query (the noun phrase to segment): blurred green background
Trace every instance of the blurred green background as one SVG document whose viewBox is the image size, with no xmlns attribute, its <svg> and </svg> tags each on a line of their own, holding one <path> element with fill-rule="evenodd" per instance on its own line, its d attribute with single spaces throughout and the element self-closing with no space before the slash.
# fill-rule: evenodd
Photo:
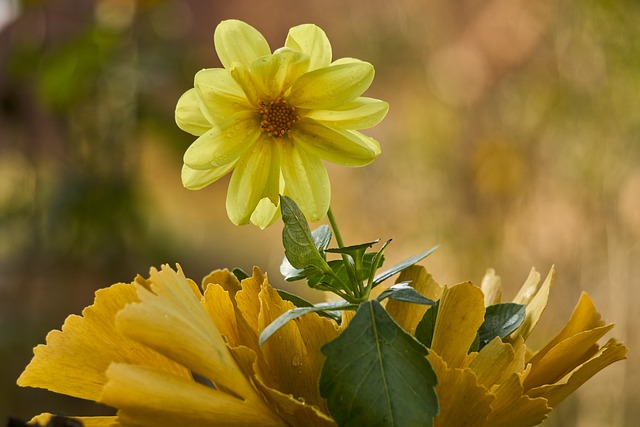
<svg viewBox="0 0 640 427">
<path fill-rule="evenodd" d="M 180 263 L 188 276 L 198 280 L 213 268 L 262 266 L 277 286 L 283 286 L 278 267 L 282 258 L 280 222 L 263 232 L 252 226 L 234 227 L 224 211 L 226 179 L 198 192 L 185 191 L 180 182 L 181 155 L 194 138 L 176 129 L 172 113 L 179 95 L 191 87 L 197 69 L 220 66 L 213 48 L 213 31 L 220 19 L 240 18 L 262 31 L 275 49 L 281 46 L 290 26 L 311 21 L 324 28 L 333 44 L 334 57 L 353 56 L 375 64 L 377 76 L 367 95 L 387 100 L 392 106 L 385 122 L 368 132 L 382 143 L 383 153 L 374 164 L 363 169 L 329 168 L 333 186 L 332 205 L 347 243 L 394 238 L 386 253 L 389 265 L 440 242 L 442 248 L 423 262 L 442 285 L 467 280 L 479 283 L 486 268 L 494 267 L 503 280 L 507 299 L 513 297 L 532 266 L 545 274 L 554 263 L 558 271 L 550 302 L 533 341 L 540 343 L 562 328 L 582 290 L 588 291 L 607 320 L 617 323 L 613 334 L 630 346 L 630 359 L 602 372 L 555 411 L 545 426 L 635 426 L 640 417 L 639 314 L 640 226 L 640 3 L 635 1 L 413 0 L 235 1 L 71 0 L 37 1 L 0 0 L 0 425 L 8 415 L 26 418 L 46 410 L 66 414 L 105 414 L 109 409 L 39 390 L 21 389 L 14 382 L 47 332 L 62 325 L 65 317 L 92 303 L 94 290 L 147 272 L 151 265 Z"/>
</svg>

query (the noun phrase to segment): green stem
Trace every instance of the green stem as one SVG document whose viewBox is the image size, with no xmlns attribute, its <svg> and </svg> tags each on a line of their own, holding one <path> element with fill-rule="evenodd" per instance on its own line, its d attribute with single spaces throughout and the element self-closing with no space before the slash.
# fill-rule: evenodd
<svg viewBox="0 0 640 427">
<path fill-rule="evenodd" d="M 356 293 L 352 296 L 357 300 L 362 299 L 363 290 L 362 288 L 362 284 L 357 281 L 355 274 L 351 265 L 350 257 L 346 254 L 341 254 L 342 258 L 350 280 L 352 286 L 349 286 L 350 290 Z M 332 230 L 339 248 L 344 248 L 345 246 L 339 229 L 334 215 L 330 206 L 327 213 L 327 214 Z"/>
<path fill-rule="evenodd" d="M 340 231 L 338 227 L 337 222 L 333 213 L 331 207 L 329 207 L 327 214 L 329 220 L 337 243 L 339 248 L 343 248 L 345 246 L 341 236 Z M 343 255 L 343 259 L 344 257 L 346 255 Z"/>
</svg>

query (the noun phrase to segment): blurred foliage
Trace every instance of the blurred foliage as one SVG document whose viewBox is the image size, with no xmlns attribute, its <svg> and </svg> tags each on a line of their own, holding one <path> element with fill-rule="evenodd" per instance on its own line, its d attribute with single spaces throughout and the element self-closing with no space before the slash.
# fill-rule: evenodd
<svg viewBox="0 0 640 427">
<path fill-rule="evenodd" d="M 320 25 L 332 40 L 335 57 L 354 56 L 373 62 L 378 73 L 369 95 L 390 101 L 390 115 L 371 132 L 383 145 L 383 154 L 371 167 L 354 170 L 329 168 L 334 187 L 332 204 L 347 242 L 394 238 L 386 254 L 390 265 L 439 242 L 443 247 L 424 264 L 442 282 L 479 281 L 487 267 L 495 267 L 509 290 L 516 291 L 532 265 L 544 271 L 554 262 L 559 273 L 549 309 L 547 333 L 555 332 L 582 289 L 589 291 L 608 320 L 617 322 L 618 335 L 633 349 L 638 345 L 638 314 L 629 305 L 640 297 L 636 279 L 640 273 L 640 176 L 640 5 L 635 1 L 465 0 L 460 2 L 405 0 L 298 2 L 291 0 L 208 2 L 168 0 L 5 1 L 0 23 L 0 359 L 0 420 L 9 414 L 26 418 L 44 409 L 66 413 L 96 413 L 105 410 L 14 385 L 15 379 L 31 357 L 31 347 L 43 341 L 47 331 L 62 324 L 65 316 L 91 303 L 95 289 L 145 273 L 151 265 L 181 262 L 188 276 L 198 279 L 213 268 L 262 266 L 279 283 L 278 265 L 282 257 L 279 225 L 260 233 L 256 228 L 231 226 L 224 212 L 224 183 L 189 193 L 180 184 L 181 155 L 193 138 L 176 129 L 172 115 L 176 100 L 189 87 L 198 68 L 219 66 L 212 44 L 213 29 L 222 18 L 241 18 L 264 32 L 274 48 L 280 46 L 289 27 L 307 21 Z M 631 426 L 640 417 L 638 356 L 598 376 L 584 392 L 564 403 L 546 425 Z"/>
</svg>

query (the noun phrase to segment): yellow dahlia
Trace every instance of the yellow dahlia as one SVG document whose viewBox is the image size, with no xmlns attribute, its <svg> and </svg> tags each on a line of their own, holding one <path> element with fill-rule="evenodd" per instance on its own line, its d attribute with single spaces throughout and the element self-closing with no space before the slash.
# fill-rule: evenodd
<svg viewBox="0 0 640 427">
<path fill-rule="evenodd" d="M 565 327 L 542 349 L 535 351 L 526 346 L 526 340 L 538 321 L 546 305 L 554 274 L 553 269 L 540 286 L 540 275 L 533 270 L 513 302 L 526 305 L 525 319 L 518 329 L 503 340 L 497 337 L 476 352 L 469 352 L 485 316 L 485 304 L 501 303 L 502 290 L 499 278 L 491 271 L 486 275 L 481 288 L 466 282 L 446 288 L 438 285 L 423 267 L 413 266 L 403 272 L 398 281 L 411 280 L 415 289 L 430 299 L 440 300 L 428 358 L 439 380 L 436 389 L 441 411 L 435 418 L 435 426 L 520 427 L 535 426 L 542 422 L 553 408 L 595 374 L 612 363 L 626 358 L 627 347 L 612 338 L 601 347 L 596 342 L 614 326 L 604 322 L 587 294 L 583 293 Z M 428 307 L 390 300 L 386 307 L 390 315 L 407 331 L 413 334 Z"/>
<path fill-rule="evenodd" d="M 312 313 L 287 324 L 263 346 L 258 346 L 258 337 L 263 328 L 293 305 L 283 300 L 258 269 L 241 283 L 226 270 L 216 271 L 205 279 L 201 290 L 194 282 L 186 278 L 180 269 L 175 271 L 166 266 L 159 271 L 152 269 L 149 279 L 138 278 L 131 284 L 117 284 L 97 292 L 94 304 L 83 311 L 82 316 L 71 315 L 67 318 L 61 331 L 55 330 L 47 335 L 47 344 L 35 347 L 34 357 L 18 380 L 18 385 L 43 388 L 59 393 L 99 402 L 117 409 L 117 415 L 108 417 L 78 417 L 87 426 L 175 426 L 184 425 L 217 426 L 333 426 L 316 384 L 323 361 L 320 347 L 338 335 L 337 324 Z M 46 423 L 51 414 L 42 414 L 31 421 Z"/>
<path fill-rule="evenodd" d="M 323 160 L 351 167 L 363 166 L 373 161 L 380 152 L 379 142 L 357 131 L 374 126 L 387 114 L 387 102 L 361 96 L 375 78 L 372 64 L 351 58 L 343 58 L 333 61 L 330 42 L 321 28 L 310 24 L 300 25 L 290 29 L 284 46 L 272 52 L 265 38 L 255 29 L 242 21 L 228 20 L 219 24 L 214 33 L 215 48 L 224 68 L 203 69 L 196 74 L 194 86 L 179 99 L 176 109 L 176 122 L 180 128 L 198 137 L 185 153 L 181 180 L 187 189 L 201 189 L 233 170 L 227 194 L 226 206 L 229 218 L 237 225 L 251 222 L 263 228 L 272 223 L 278 215 L 279 194 L 293 198 L 308 219 L 318 221 L 327 213 L 330 199 L 330 183 Z"/>
</svg>

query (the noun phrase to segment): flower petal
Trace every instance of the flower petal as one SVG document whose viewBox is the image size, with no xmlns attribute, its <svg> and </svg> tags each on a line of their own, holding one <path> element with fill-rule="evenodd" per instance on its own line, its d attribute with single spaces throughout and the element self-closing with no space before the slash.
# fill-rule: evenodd
<svg viewBox="0 0 640 427">
<path fill-rule="evenodd" d="M 119 409 L 118 420 L 123 424 L 144 427 L 194 425 L 221 426 L 282 426 L 286 425 L 278 416 L 265 405 L 247 401 L 184 378 L 146 367 L 124 364 L 114 364 L 109 367 L 107 374 L 109 381 L 105 387 L 101 400 L 104 403 Z"/>
<path fill-rule="evenodd" d="M 225 121 L 234 114 L 241 111 L 252 110 L 252 107 L 241 88 L 233 78 L 228 70 L 220 68 L 215 68 L 211 69 L 204 69 L 195 74 L 194 85 L 199 94 L 198 98 L 202 112 L 206 117 L 208 121 L 215 124 L 219 124 Z"/>
<path fill-rule="evenodd" d="M 440 409 L 439 413 L 434 420 L 434 427 L 465 426 L 484 426 L 486 420 L 491 412 L 491 404 L 495 397 L 486 389 L 478 384 L 476 376 L 470 369 L 458 369 L 450 367 L 437 353 L 431 350 L 427 357 L 437 375 L 438 383 L 435 388 L 438 398 Z"/>
<path fill-rule="evenodd" d="M 377 99 L 364 97 L 358 97 L 353 101 L 346 103 L 331 110 L 311 110 L 307 113 L 304 116 L 312 119 L 329 127 L 337 129 L 352 129 L 356 130 L 365 129 L 372 127 L 379 123 L 386 115 L 389 107 L 388 103 Z"/>
<path fill-rule="evenodd" d="M 237 395 L 249 400 L 259 400 L 254 390 L 239 370 L 233 358 L 229 353 L 223 339 L 200 302 L 201 296 L 196 285 L 185 277 L 181 270 L 174 271 L 165 265 L 160 272 L 152 268 L 150 278 L 152 292 L 138 285 L 137 294 L 141 303 L 128 305 L 117 315 L 116 324 L 119 330 L 127 336 L 180 363 L 192 371 L 213 381 L 217 387 L 231 390 Z"/>
<path fill-rule="evenodd" d="M 329 66 L 308 72 L 299 77 L 293 85 L 288 99 L 289 103 L 297 108 L 320 109 L 333 109 L 343 104 L 353 101 L 367 90 L 373 80 L 375 72 L 373 66 L 367 62 L 359 61 L 350 63 Z"/>
<path fill-rule="evenodd" d="M 273 99 L 290 88 L 294 81 L 308 70 L 309 66 L 309 56 L 304 53 L 285 48 L 281 48 L 273 54 L 259 58 L 252 62 L 249 68 L 249 71 L 255 81 L 260 85 L 262 93 Z"/>
<path fill-rule="evenodd" d="M 47 336 L 47 344 L 37 346 L 34 350 L 34 357 L 17 381 L 18 385 L 42 388 L 58 393 L 90 400 L 97 400 L 107 379 L 105 373 L 111 361 L 144 364 L 185 376 L 190 375 L 186 369 L 152 350 L 122 335 L 115 326 L 115 315 L 128 304 L 138 300 L 134 286 L 130 284 L 118 284 L 97 291 L 94 304 L 84 309 L 82 316 L 72 315 L 66 319 L 61 331 L 53 330 Z"/>
<path fill-rule="evenodd" d="M 480 289 L 470 283 L 462 283 L 449 288 L 445 287 L 440 303 L 434 329 L 431 349 L 440 355 L 446 362 L 449 367 L 454 368 L 462 367 L 468 351 L 475 339 L 479 328 L 483 324 L 485 314 L 484 297 Z"/>
<path fill-rule="evenodd" d="M 211 129 L 212 125 L 210 121 L 204 115 L 200 108 L 200 100 L 196 89 L 192 88 L 183 94 L 179 99 L 176 106 L 175 117 L 175 121 L 179 128 L 195 136 L 199 136 Z"/>
<path fill-rule="evenodd" d="M 271 53 L 268 43 L 259 31 L 244 22 L 237 20 L 224 20 L 217 27 L 214 34 L 214 45 L 221 62 L 226 69 L 230 69 L 233 63 L 239 63 L 247 67 L 256 59 L 260 57 Z"/>
<path fill-rule="evenodd" d="M 259 201 L 250 218 L 250 222 L 255 225 L 263 229 L 267 228 L 275 222 L 280 216 L 279 203 L 275 204 L 268 197 L 264 197 Z"/>
<path fill-rule="evenodd" d="M 390 299 L 387 300 L 386 309 L 390 316 L 406 331 L 415 336 L 415 329 L 429 307 L 425 305 L 416 304 Z M 440 300 L 442 292 L 442 287 L 438 285 L 425 268 L 421 266 L 413 265 L 403 270 L 395 283 L 407 282 L 422 295 L 434 301 Z"/>
<path fill-rule="evenodd" d="M 197 190 L 205 187 L 214 182 L 228 173 L 232 170 L 236 163 L 234 160 L 226 165 L 218 167 L 213 167 L 210 169 L 203 170 L 193 169 L 183 164 L 181 175 L 182 182 L 184 187 L 190 190 Z"/>
<path fill-rule="evenodd" d="M 576 390 L 594 375 L 606 367 L 613 363 L 627 358 L 628 347 L 612 338 L 589 360 L 580 366 L 556 384 L 552 385 L 545 385 L 527 391 L 527 394 L 532 397 L 540 396 L 548 399 L 551 406 L 555 406 Z"/>
<path fill-rule="evenodd" d="M 226 205 L 228 216 L 234 224 L 239 225 L 248 223 L 253 212 L 261 199 L 267 197 L 278 199 L 278 178 L 280 174 L 278 152 L 274 149 L 272 140 L 266 137 L 259 139 L 249 151 L 245 153 L 236 165 L 230 181 L 227 194 Z"/>
<path fill-rule="evenodd" d="M 311 60 L 308 69 L 313 70 L 329 66 L 332 58 L 332 51 L 330 43 L 324 31 L 316 25 L 310 24 L 303 24 L 291 28 L 288 33 L 285 43 L 286 47 L 305 53 L 310 56 Z"/>
<path fill-rule="evenodd" d="M 288 140 L 283 140 L 279 146 L 281 149 L 282 171 L 288 194 L 298 205 L 308 220 L 316 222 L 323 218 L 327 212 L 330 204 L 331 192 L 329 178 L 325 166 L 319 158 L 308 153 L 302 148 Z"/>
<path fill-rule="evenodd" d="M 345 166 L 356 167 L 367 165 L 373 161 L 381 152 L 378 142 L 356 131 L 347 131 L 332 129 L 322 124 L 308 118 L 301 118 L 294 126 L 292 134 L 295 143 L 300 144 L 308 152 L 327 161 Z"/>
<path fill-rule="evenodd" d="M 260 135 L 259 118 L 254 111 L 246 111 L 235 114 L 224 122 L 216 126 L 198 138 L 186 151 L 183 159 L 185 164 L 190 168 L 204 170 L 224 166 L 238 159 L 256 140 Z"/>
</svg>

